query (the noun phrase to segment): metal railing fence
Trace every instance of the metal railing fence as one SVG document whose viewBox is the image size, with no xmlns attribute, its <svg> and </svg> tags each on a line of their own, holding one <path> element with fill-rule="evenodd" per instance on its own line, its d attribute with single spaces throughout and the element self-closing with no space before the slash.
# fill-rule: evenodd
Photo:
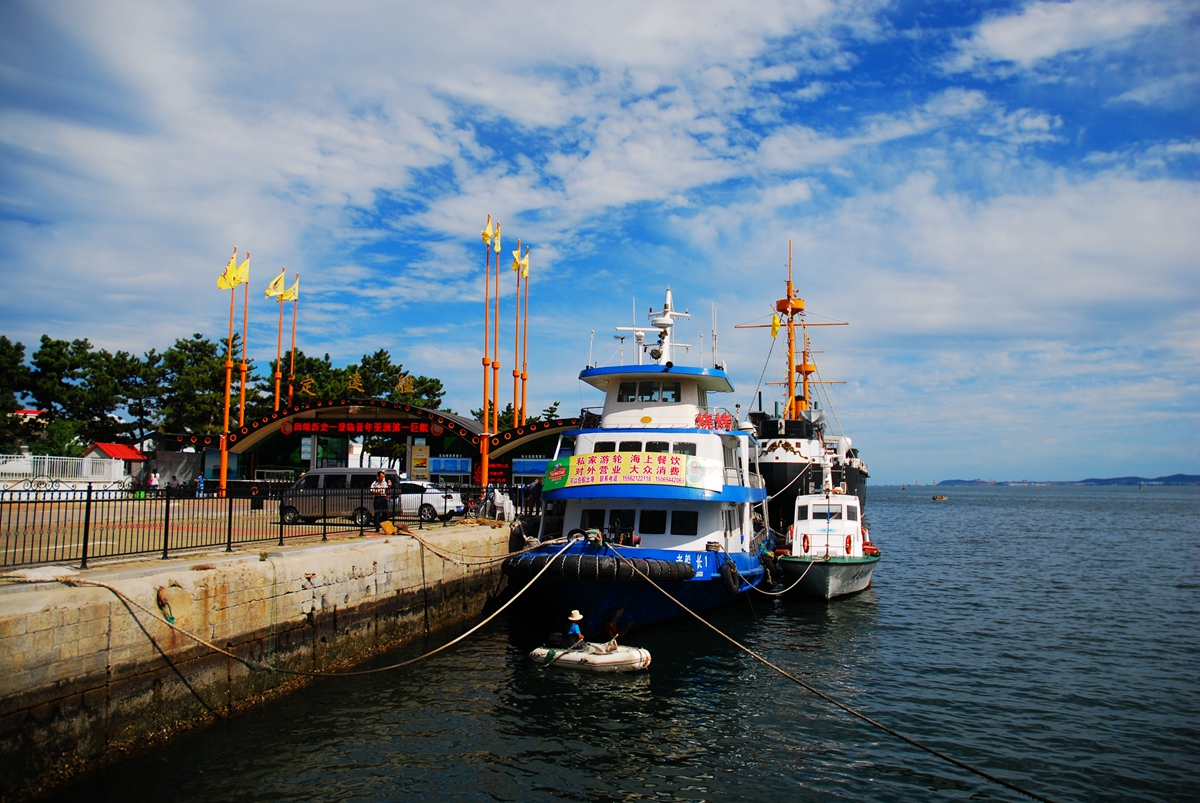
<svg viewBox="0 0 1200 803">
<path fill-rule="evenodd" d="M 186 488 L 164 488 L 157 490 L 103 490 L 89 486 L 84 490 L 0 491 L 0 569 L 52 563 L 78 564 L 83 569 L 93 560 L 156 554 L 164 559 L 184 550 L 222 548 L 232 552 L 234 545 L 273 541 L 282 547 L 288 539 L 373 533 L 377 517 L 416 529 L 450 525 L 455 517 L 474 516 L 539 515 L 540 495 L 530 486 L 493 486 L 487 489 L 471 485 L 442 486 L 420 493 L 389 495 L 378 504 L 368 488 L 295 489 L 291 484 L 252 483 L 223 497 Z"/>
</svg>

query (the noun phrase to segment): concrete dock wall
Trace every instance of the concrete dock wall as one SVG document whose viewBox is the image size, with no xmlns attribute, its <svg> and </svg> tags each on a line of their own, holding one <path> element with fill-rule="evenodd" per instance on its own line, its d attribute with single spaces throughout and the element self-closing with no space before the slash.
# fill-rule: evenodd
<svg viewBox="0 0 1200 803">
<path fill-rule="evenodd" d="M 187 728 L 226 716 L 311 682 L 303 678 L 250 670 L 240 663 L 203 646 L 126 604 L 106 589 L 49 582 L 24 585 L 10 581 L 0 586 L 0 801 L 25 799 L 83 769 L 100 765 Z M 343 667 L 438 630 L 458 626 L 478 616 L 500 585 L 499 563 L 465 566 L 442 559 L 410 537 L 394 536 L 280 550 L 88 570 L 76 576 L 112 585 L 150 610 L 174 617 L 176 625 L 244 658 L 289 669 L 320 670 Z M 509 550 L 509 529 L 461 528 L 428 531 L 428 540 L 438 548 L 471 555 L 505 555 Z"/>
</svg>

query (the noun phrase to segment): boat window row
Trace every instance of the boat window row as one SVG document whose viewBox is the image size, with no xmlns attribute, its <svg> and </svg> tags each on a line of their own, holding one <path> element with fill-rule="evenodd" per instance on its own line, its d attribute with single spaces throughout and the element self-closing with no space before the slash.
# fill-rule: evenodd
<svg viewBox="0 0 1200 803">
<path fill-rule="evenodd" d="M 692 442 L 677 442 L 673 444 L 667 441 L 649 441 L 645 442 L 639 441 L 595 441 L 593 451 L 597 453 L 614 452 L 655 452 L 662 453 L 673 452 L 677 454 L 696 455 L 696 444 Z"/>
<path fill-rule="evenodd" d="M 810 505 L 800 505 L 797 509 L 796 520 L 842 520 L 844 508 L 845 512 L 845 518 L 850 521 L 858 521 L 858 509 L 856 505 L 816 504 L 811 506 L 811 519 L 809 515 Z"/>
<path fill-rule="evenodd" d="M 617 403 L 679 403 L 681 399 L 681 382 L 642 381 L 640 382 L 621 382 L 618 389 Z"/>
<path fill-rule="evenodd" d="M 640 511 L 636 531 L 644 535 L 656 535 L 669 533 L 675 535 L 693 536 L 698 534 L 698 510 L 657 510 L 645 509 Z M 602 508 L 590 509 L 586 508 L 581 511 L 580 528 L 585 529 L 607 530 L 614 533 L 632 533 L 634 529 L 635 517 L 638 512 L 632 509 L 618 509 L 606 510 Z"/>
</svg>

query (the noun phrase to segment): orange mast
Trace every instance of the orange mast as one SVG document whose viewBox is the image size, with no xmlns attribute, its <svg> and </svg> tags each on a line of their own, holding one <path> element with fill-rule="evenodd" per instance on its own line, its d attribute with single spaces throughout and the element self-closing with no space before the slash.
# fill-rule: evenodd
<svg viewBox="0 0 1200 803">
<path fill-rule="evenodd" d="M 219 495 L 224 498 L 226 489 L 228 460 L 228 441 L 231 395 L 231 381 L 233 364 L 232 359 L 232 342 L 235 312 L 235 305 L 236 287 L 232 287 L 231 292 L 229 326 L 229 331 L 227 343 L 227 353 L 224 365 L 225 369 L 225 387 L 223 421 L 223 428 L 220 441 L 220 462 Z M 236 270 L 236 247 L 234 247 L 233 256 L 233 263 Z"/>
<path fill-rule="evenodd" d="M 520 425 L 525 426 L 527 414 L 526 405 L 526 395 L 528 374 L 527 369 L 528 318 L 529 274 L 525 274 L 525 290 L 523 324 L 524 330 L 523 337 L 521 381 Z M 528 261 L 530 248 L 526 247 L 525 259 L 523 263 L 521 272 L 525 273 L 525 267 Z"/>
<path fill-rule="evenodd" d="M 521 305 L 521 268 L 520 263 L 521 241 L 519 238 L 514 265 L 516 276 L 514 347 L 514 367 L 512 372 L 514 381 L 513 406 L 513 425 L 515 428 L 520 412 L 520 404 L 519 387 L 521 372 L 519 366 L 520 361 Z"/>
<path fill-rule="evenodd" d="M 497 235 L 495 241 L 496 262 L 495 281 L 493 347 L 492 374 L 492 425 L 491 429 L 493 433 L 498 432 L 498 378 L 500 366 L 498 338 L 499 340 L 499 298 L 500 292 L 499 281 L 499 255 L 501 250 L 500 227 L 497 223 Z"/>
<path fill-rule="evenodd" d="M 283 306 L 282 292 L 277 297 L 279 304 L 278 330 L 277 335 L 277 358 L 275 364 L 274 376 L 275 384 L 274 410 L 278 411 L 280 407 L 280 394 L 282 374 L 281 367 L 281 363 L 282 353 L 281 349 L 282 339 L 282 328 Z M 281 276 L 285 274 L 286 268 L 281 265 Z"/>
<path fill-rule="evenodd" d="M 293 308 L 291 342 L 290 367 L 288 381 L 288 407 L 291 408 L 293 404 L 293 387 L 295 367 L 295 349 L 296 329 L 298 306 L 298 292 L 293 300 Z M 297 282 L 299 275 L 297 271 L 294 275 Z"/>
<path fill-rule="evenodd" d="M 239 368 L 240 376 L 239 415 L 239 427 L 245 427 L 245 406 L 246 380 L 248 367 L 246 359 L 247 349 L 247 333 L 249 286 L 249 281 L 246 281 L 244 291 L 243 322 L 243 339 L 241 345 L 241 360 Z M 249 261 L 250 255 L 248 251 L 246 257 Z"/>
<path fill-rule="evenodd" d="M 482 408 L 483 430 L 481 437 L 481 485 L 486 487 L 489 469 L 489 435 L 488 431 L 489 415 L 489 382 L 488 373 L 492 363 L 490 353 L 490 315 L 491 301 L 490 297 L 491 275 L 491 214 L 487 215 L 487 226 L 482 234 L 485 247 L 485 316 L 484 339 L 485 352 L 482 360 L 483 368 L 483 404 Z"/>
</svg>

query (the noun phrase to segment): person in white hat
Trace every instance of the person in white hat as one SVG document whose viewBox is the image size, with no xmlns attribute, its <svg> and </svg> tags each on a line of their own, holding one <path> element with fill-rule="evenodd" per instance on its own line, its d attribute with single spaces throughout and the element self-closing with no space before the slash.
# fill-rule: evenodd
<svg viewBox="0 0 1200 803">
<path fill-rule="evenodd" d="M 584 638 L 580 628 L 579 623 L 583 618 L 582 614 L 577 610 L 572 610 L 568 618 L 570 623 L 567 632 L 567 643 L 572 646 L 581 642 Z"/>
</svg>

